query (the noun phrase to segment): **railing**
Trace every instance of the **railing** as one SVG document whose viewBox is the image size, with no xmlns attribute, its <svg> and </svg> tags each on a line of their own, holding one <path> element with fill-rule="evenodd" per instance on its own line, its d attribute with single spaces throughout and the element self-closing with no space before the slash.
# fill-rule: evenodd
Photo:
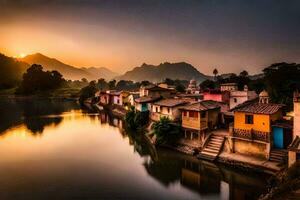
<svg viewBox="0 0 300 200">
<path fill-rule="evenodd" d="M 251 129 L 252 130 L 240 129 L 234 129 L 233 134 L 234 137 L 242 138 L 252 140 L 256 140 L 266 142 L 270 142 L 270 134 L 272 133 L 266 132 L 258 131 Z"/>
</svg>

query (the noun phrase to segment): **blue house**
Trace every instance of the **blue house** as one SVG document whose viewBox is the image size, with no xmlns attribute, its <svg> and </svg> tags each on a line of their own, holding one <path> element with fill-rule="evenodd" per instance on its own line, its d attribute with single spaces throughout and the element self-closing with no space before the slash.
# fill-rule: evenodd
<svg viewBox="0 0 300 200">
<path fill-rule="evenodd" d="M 282 121 L 280 122 L 275 122 L 272 126 L 273 145 L 273 148 L 276 149 L 287 149 L 288 145 L 290 145 L 293 139 L 293 126 L 291 122 L 287 121 Z"/>
</svg>

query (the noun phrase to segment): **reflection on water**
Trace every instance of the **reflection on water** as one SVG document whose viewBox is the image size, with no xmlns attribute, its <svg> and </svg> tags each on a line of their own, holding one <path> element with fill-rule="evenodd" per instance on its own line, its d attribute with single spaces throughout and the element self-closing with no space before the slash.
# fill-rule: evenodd
<svg viewBox="0 0 300 200">
<path fill-rule="evenodd" d="M 126 133 L 122 121 L 104 113 L 99 114 L 81 109 L 76 103 L 70 102 L 39 101 L 33 102 L 26 101 L 18 102 L 14 101 L 0 100 L 0 178 L 0 199 L 12 200 L 25 199 L 255 199 L 264 191 L 268 176 L 264 174 L 247 174 L 229 168 L 198 160 L 192 157 L 164 149 L 155 149 L 141 136 Z"/>
</svg>

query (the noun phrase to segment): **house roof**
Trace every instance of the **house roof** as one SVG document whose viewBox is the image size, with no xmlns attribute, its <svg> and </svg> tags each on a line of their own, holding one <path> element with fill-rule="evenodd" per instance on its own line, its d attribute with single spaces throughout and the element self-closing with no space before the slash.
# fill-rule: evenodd
<svg viewBox="0 0 300 200">
<path fill-rule="evenodd" d="M 175 98 L 171 99 L 171 98 L 169 99 L 163 99 L 159 101 L 154 103 L 154 105 L 169 107 L 173 107 L 189 103 L 188 101 L 180 99 L 173 99 Z"/>
<path fill-rule="evenodd" d="M 220 108 L 220 106 L 217 101 L 206 100 L 208 101 L 203 101 L 194 103 L 184 106 L 183 106 L 179 109 L 184 110 L 199 111 L 203 111 L 215 109 Z"/>
<path fill-rule="evenodd" d="M 257 102 L 258 98 L 256 98 L 251 100 L 250 100 L 238 105 L 232 109 L 231 110 L 231 111 L 236 112 L 242 112 L 258 114 L 266 114 L 268 115 L 273 114 L 279 111 L 284 106 L 283 104 L 265 103 L 259 103 Z"/>
<path fill-rule="evenodd" d="M 293 151 L 300 152 L 300 137 L 298 136 L 296 136 L 292 143 L 288 146 L 288 149 Z"/>
<path fill-rule="evenodd" d="M 166 88 L 160 87 L 156 85 L 147 85 L 149 86 L 145 86 L 144 89 L 152 91 L 173 91 L 173 89 Z"/>
<path fill-rule="evenodd" d="M 222 83 L 224 84 L 219 84 L 222 86 L 237 86 L 237 83 Z"/>
<path fill-rule="evenodd" d="M 162 98 L 159 96 L 154 96 L 156 97 L 150 96 L 144 96 L 142 97 L 137 98 L 136 97 L 135 102 L 140 103 L 148 103 L 156 101 Z"/>
</svg>

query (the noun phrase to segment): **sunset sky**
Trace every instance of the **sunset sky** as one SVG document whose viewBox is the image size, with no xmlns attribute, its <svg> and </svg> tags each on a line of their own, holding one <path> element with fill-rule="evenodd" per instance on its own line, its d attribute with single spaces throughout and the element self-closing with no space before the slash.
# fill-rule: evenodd
<svg viewBox="0 0 300 200">
<path fill-rule="evenodd" d="M 300 0 L 280 1 L 254 0 L 248 1 L 219 0 L 127 0 L 37 0 L 0 0 L 0 52 L 10 56 L 19 56 L 39 52 L 58 59 L 68 64 L 80 67 L 96 66 L 105 67 L 120 73 L 145 63 L 152 64 L 158 64 L 165 61 L 174 62 L 184 61 L 190 63 L 204 73 L 211 74 L 214 67 L 218 68 L 221 73 L 233 72 L 237 73 L 244 69 L 252 73 L 257 73 L 264 67 L 272 63 L 284 61 L 291 62 L 300 62 Z"/>
</svg>

